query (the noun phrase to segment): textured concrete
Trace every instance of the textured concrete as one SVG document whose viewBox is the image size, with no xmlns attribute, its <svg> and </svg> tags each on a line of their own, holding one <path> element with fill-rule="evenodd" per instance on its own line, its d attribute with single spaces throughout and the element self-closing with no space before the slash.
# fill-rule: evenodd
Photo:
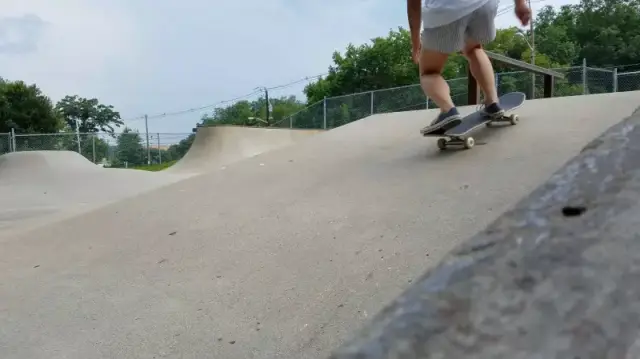
<svg viewBox="0 0 640 359">
<path fill-rule="evenodd" d="M 640 110 L 635 115 L 615 126 L 585 147 L 581 154 L 567 164 L 536 190 L 480 233 L 458 247 L 436 268 L 426 273 L 399 298 L 386 308 L 355 338 L 334 353 L 332 359 L 444 358 L 511 359 L 615 358 L 628 359 L 640 357 L 640 243 L 638 239 L 640 212 Z"/>
<path fill-rule="evenodd" d="M 0 243 L 13 233 L 40 226 L 92 210 L 100 206 L 172 183 L 187 178 L 186 174 L 161 174 L 137 170 L 103 168 L 94 164 L 76 152 L 70 151 L 29 151 L 11 153 L 0 156 L 0 232 Z"/>
<path fill-rule="evenodd" d="M 125 198 L 133 196 L 212 170 L 216 170 L 236 161 L 290 145 L 324 131 L 256 128 L 236 126 L 199 127 L 192 147 L 185 157 L 167 170 L 160 172 L 152 172 L 137 170 L 103 168 L 92 163 L 84 157 L 73 151 L 33 151 L 12 153 L 0 156 L 0 209 L 0 237 L 30 229 L 67 218 Z"/>
<path fill-rule="evenodd" d="M 207 170 L 216 169 L 231 163 L 276 149 L 291 145 L 324 131 L 321 130 L 312 130 L 269 128 L 255 128 L 236 126 L 198 127 L 196 137 L 188 153 L 177 163 L 164 172 L 199 173 Z"/>
<path fill-rule="evenodd" d="M 482 130 L 472 151 L 438 152 L 433 138 L 422 138 L 418 130 L 434 117 L 432 111 L 379 115 L 310 138 L 298 144 L 231 164 L 224 169 L 204 174 L 3 241 L 0 262 L 0 358 L 324 358 L 454 246 L 478 232 L 551 175 L 596 136 L 631 113 L 640 101 L 640 92 L 529 101 L 518 111 L 522 121 L 516 126 Z"/>
</svg>

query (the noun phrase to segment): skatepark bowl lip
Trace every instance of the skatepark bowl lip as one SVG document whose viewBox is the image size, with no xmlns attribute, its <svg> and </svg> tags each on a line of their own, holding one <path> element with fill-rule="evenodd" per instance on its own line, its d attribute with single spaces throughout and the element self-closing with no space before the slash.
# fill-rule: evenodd
<svg viewBox="0 0 640 359">
<path fill-rule="evenodd" d="M 620 93 L 528 100 L 517 112 L 521 119 L 518 125 L 479 130 L 474 136 L 479 143 L 471 150 L 440 152 L 434 138 L 423 138 L 419 130 L 433 118 L 437 109 L 375 115 L 314 136 L 292 145 L 234 162 L 223 170 L 213 170 L 43 226 L 3 238 L 0 262 L 0 320 L 7 328 L 0 337 L 0 355 L 3 359 L 63 357 L 90 358 L 188 357 L 193 358 L 287 358 L 304 359 L 326 357 L 371 319 L 458 244 L 476 234 L 544 182 L 600 134 L 633 112 L 640 102 L 640 91 Z M 466 106 L 460 112 L 474 112 L 475 106 Z"/>
<path fill-rule="evenodd" d="M 325 132 L 325 129 L 295 129 L 275 127 L 242 126 L 226 124 L 222 125 L 210 125 L 197 127 L 196 136 L 188 152 L 177 163 L 162 171 L 167 172 L 190 173 L 200 173 L 216 169 L 241 160 L 292 145 L 308 136 L 313 136 Z"/>
</svg>

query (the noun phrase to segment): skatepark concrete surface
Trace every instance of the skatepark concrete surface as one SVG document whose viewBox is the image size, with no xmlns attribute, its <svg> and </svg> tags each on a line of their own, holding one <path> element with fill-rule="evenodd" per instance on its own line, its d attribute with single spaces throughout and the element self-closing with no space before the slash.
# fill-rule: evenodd
<svg viewBox="0 0 640 359">
<path fill-rule="evenodd" d="M 266 128 L 253 128 L 233 126 L 198 127 L 197 135 L 188 153 L 179 161 L 167 170 L 167 172 L 198 173 L 211 169 L 216 169 L 227 164 L 246 158 L 255 156 L 272 150 L 290 145 L 322 132 L 321 130 Z"/>
<path fill-rule="evenodd" d="M 71 151 L 29 151 L 11 153 L 0 156 L 0 197 L 3 201 L 0 205 L 0 243 L 13 233 L 66 218 L 139 193 L 146 190 L 151 190 L 188 177 L 184 174 L 159 174 L 140 170 L 103 168 L 94 164 L 78 153 Z"/>
<path fill-rule="evenodd" d="M 288 146 L 309 136 L 322 132 L 318 130 L 302 130 L 254 128 L 235 126 L 199 127 L 192 146 L 186 156 L 167 170 L 158 172 L 124 169 L 103 168 L 94 164 L 78 153 L 71 151 L 36 151 L 9 153 L 0 157 L 0 197 L 4 199 L 0 209 L 0 243 L 3 234 L 13 233 L 66 218 L 130 196 L 134 196 L 221 166 L 274 149 Z"/>
<path fill-rule="evenodd" d="M 0 353 L 1 359 L 50 358 L 324 358 L 459 242 L 483 229 L 487 224 L 545 180 L 592 139 L 628 115 L 640 104 L 640 91 L 613 94 L 580 96 L 527 101 L 518 111 L 520 124 L 479 130 L 474 149 L 438 151 L 435 138 L 423 138 L 418 131 L 436 115 L 433 110 L 376 115 L 251 158 L 100 207 L 92 211 L 4 239 L 0 259 Z M 463 107 L 461 111 L 468 114 L 474 107 Z"/>
</svg>

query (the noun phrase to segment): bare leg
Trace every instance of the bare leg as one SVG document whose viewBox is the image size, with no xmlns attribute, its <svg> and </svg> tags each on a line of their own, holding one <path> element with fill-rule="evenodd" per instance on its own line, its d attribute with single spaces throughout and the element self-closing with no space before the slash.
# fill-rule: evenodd
<svg viewBox="0 0 640 359">
<path fill-rule="evenodd" d="M 487 105 L 498 102 L 497 90 L 495 86 L 495 74 L 491 62 L 479 43 L 468 42 L 465 47 L 463 52 L 469 63 L 470 70 L 484 94 L 485 104 Z"/>
<path fill-rule="evenodd" d="M 425 95 L 435 102 L 442 112 L 447 112 L 455 106 L 451 98 L 449 85 L 444 79 L 441 74 L 449 55 L 428 49 L 422 49 L 419 66 L 420 70 L 420 83 Z"/>
</svg>

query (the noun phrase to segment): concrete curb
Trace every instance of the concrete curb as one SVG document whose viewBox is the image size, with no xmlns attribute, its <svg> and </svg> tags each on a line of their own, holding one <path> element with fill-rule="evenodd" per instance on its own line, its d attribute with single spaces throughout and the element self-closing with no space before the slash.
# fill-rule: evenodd
<svg viewBox="0 0 640 359">
<path fill-rule="evenodd" d="M 558 358 L 640 358 L 640 107 L 633 114 L 595 139 L 547 181 L 481 232 L 453 251 L 435 268 L 426 273 L 351 340 L 333 353 L 331 359 L 426 358 L 489 358 L 493 359 Z"/>
</svg>

